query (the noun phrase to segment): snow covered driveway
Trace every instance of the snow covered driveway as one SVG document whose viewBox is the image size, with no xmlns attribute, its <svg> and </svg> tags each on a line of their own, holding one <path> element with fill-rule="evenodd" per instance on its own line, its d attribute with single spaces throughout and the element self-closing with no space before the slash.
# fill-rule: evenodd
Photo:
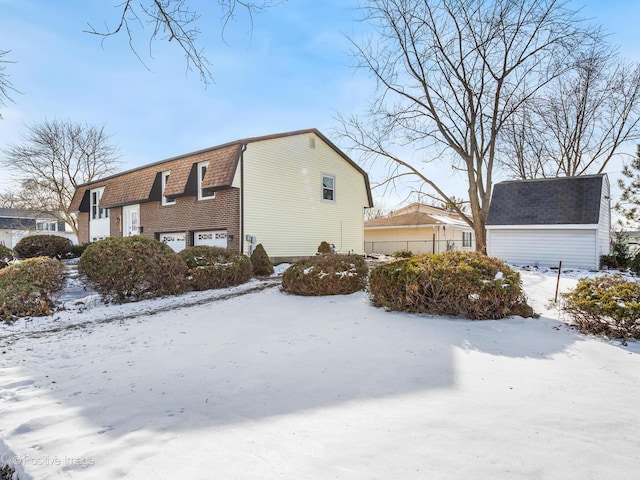
<svg viewBox="0 0 640 480">
<path fill-rule="evenodd" d="M 26 479 L 72 478 L 77 479 L 413 479 L 640 479 L 640 348 L 636 342 L 627 347 L 574 333 L 543 307 L 554 292 L 553 275 L 525 274 L 525 286 L 536 309 L 546 317 L 482 322 L 391 313 L 371 307 L 364 292 L 347 296 L 308 298 L 289 296 L 274 288 L 227 299 L 148 315 L 135 315 L 136 304 L 123 306 L 132 318 L 33 335 L 18 325 L 25 334 L 3 342 L 0 328 L 0 455 Z M 91 309 L 82 315 L 91 320 Z"/>
</svg>

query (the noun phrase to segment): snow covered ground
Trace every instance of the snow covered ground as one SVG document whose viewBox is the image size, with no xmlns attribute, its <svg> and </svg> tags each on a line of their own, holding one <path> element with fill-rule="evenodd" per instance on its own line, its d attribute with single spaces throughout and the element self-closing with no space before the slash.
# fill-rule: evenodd
<svg viewBox="0 0 640 480">
<path fill-rule="evenodd" d="M 391 313 L 371 307 L 365 293 L 332 297 L 302 298 L 281 293 L 275 280 L 255 281 L 240 287 L 122 305 L 102 306 L 96 297 L 67 299 L 67 309 L 50 317 L 24 320 L 0 328 L 0 464 L 14 465 L 21 479 L 282 479 L 640 479 L 640 346 L 584 336 L 566 326 L 559 311 L 549 304 L 555 293 L 556 271 L 522 271 L 526 293 L 541 318 L 475 322 L 461 319 Z M 561 292 L 571 288 L 585 271 L 562 274 Z"/>
</svg>

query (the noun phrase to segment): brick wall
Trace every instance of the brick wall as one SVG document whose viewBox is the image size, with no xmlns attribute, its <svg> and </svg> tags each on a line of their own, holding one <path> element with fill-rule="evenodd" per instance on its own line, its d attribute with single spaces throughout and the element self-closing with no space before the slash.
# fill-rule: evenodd
<svg viewBox="0 0 640 480">
<path fill-rule="evenodd" d="M 122 237 L 122 207 L 114 207 L 110 209 L 109 215 L 110 231 L 110 237 Z"/>
<path fill-rule="evenodd" d="M 78 239 L 78 244 L 88 243 L 89 239 L 89 213 L 81 212 L 77 214 Z"/>
<path fill-rule="evenodd" d="M 228 235 L 234 238 L 228 238 L 228 247 L 239 251 L 240 245 L 240 192 L 236 187 L 217 191 L 215 199 L 199 200 L 192 196 L 176 198 L 176 205 L 162 206 L 160 202 L 148 202 L 140 205 L 140 224 L 143 228 L 143 235 L 154 239 L 158 233 L 187 232 L 187 246 L 191 245 L 191 232 L 205 230 L 226 230 Z M 112 226 L 112 235 L 114 235 L 113 224 Z"/>
</svg>

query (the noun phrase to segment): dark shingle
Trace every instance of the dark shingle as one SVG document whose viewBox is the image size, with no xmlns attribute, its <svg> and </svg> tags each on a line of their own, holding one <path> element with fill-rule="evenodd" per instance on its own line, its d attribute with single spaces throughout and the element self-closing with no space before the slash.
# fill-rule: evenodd
<svg viewBox="0 0 640 480">
<path fill-rule="evenodd" d="M 549 225 L 572 224 L 597 224 L 599 220 L 599 212 L 604 174 L 592 176 L 568 177 L 500 182 L 494 186 L 487 222 L 486 225 Z"/>
</svg>

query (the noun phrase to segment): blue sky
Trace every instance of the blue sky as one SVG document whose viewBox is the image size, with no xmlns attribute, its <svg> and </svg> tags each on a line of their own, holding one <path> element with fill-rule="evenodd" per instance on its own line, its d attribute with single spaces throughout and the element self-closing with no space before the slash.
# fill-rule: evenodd
<svg viewBox="0 0 640 480">
<path fill-rule="evenodd" d="M 104 126 L 120 149 L 125 169 L 245 137 L 313 127 L 317 127 L 340 145 L 340 139 L 332 135 L 337 112 L 345 114 L 361 111 L 373 93 L 373 82 L 363 73 L 354 70 L 345 35 L 363 28 L 357 21 L 356 0 L 291 0 L 254 17 L 253 30 L 247 17 L 240 16 L 228 26 L 224 42 L 220 33 L 220 14 L 213 0 L 196 0 L 188 2 L 201 13 L 201 42 L 211 63 L 215 83 L 205 89 L 196 72 L 186 73 L 182 53 L 171 43 L 156 41 L 151 48 L 151 59 L 144 31 L 136 39 L 136 46 L 148 69 L 132 53 L 124 36 L 101 39 L 83 32 L 89 23 L 98 28 L 106 22 L 112 25 L 117 21 L 117 0 L 0 0 L 0 50 L 11 50 L 9 59 L 18 62 L 7 67 L 11 82 L 23 93 L 14 95 L 16 103 L 3 110 L 0 122 L 0 147 L 19 140 L 27 125 L 55 117 Z M 640 4 L 637 0 L 593 1 L 585 5 L 584 14 L 602 24 L 611 34 L 612 43 L 619 44 L 623 55 L 640 62 L 640 37 L 637 32 Z M 445 166 L 436 174 L 450 186 L 447 190 L 459 196 L 464 195 L 464 186 Z M 382 201 L 389 209 L 403 198 L 400 192 Z M 0 171 L 0 188 L 7 185 L 10 172 Z M 371 171 L 372 181 L 381 180 L 383 173 L 383 169 Z M 612 165 L 611 170 L 619 170 L 619 165 Z M 578 7 L 585 3 L 574 1 Z"/>
</svg>

